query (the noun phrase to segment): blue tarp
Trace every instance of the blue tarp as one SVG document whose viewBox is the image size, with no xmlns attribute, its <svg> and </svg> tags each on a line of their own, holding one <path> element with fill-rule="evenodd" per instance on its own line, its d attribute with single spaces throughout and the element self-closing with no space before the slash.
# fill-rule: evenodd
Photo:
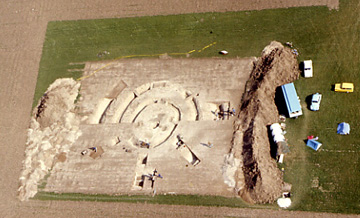
<svg viewBox="0 0 360 218">
<path fill-rule="evenodd" d="M 309 141 L 308 139 L 306 145 L 316 151 L 319 149 L 322 144 L 319 142 L 313 139 L 309 139 Z"/>
<path fill-rule="evenodd" d="M 346 135 L 350 133 L 350 125 L 347 123 L 343 122 L 339 124 L 337 128 L 337 133 L 342 135 Z"/>
</svg>

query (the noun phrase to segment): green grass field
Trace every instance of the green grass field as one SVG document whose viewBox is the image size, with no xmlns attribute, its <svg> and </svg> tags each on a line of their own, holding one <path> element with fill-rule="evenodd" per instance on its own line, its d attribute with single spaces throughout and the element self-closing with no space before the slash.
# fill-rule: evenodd
<svg viewBox="0 0 360 218">
<path fill-rule="evenodd" d="M 156 195 L 153 197 L 149 195 L 130 195 L 114 196 L 98 194 L 99 195 L 89 195 L 74 193 L 68 193 L 60 194 L 44 192 L 39 192 L 35 197 L 35 199 L 44 200 L 61 200 L 84 201 L 114 202 L 144 202 L 156 204 L 165 204 L 188 205 L 218 206 L 235 207 L 244 207 L 247 205 L 239 198 L 229 198 L 218 196 L 210 196 L 188 195 Z M 254 207 L 259 208 L 275 208 L 270 205 L 265 205 L 259 206 L 255 205 Z"/>
<path fill-rule="evenodd" d="M 342 0 L 339 11 L 330 11 L 325 7 L 313 7 L 240 12 L 191 14 L 180 15 L 113 19 L 49 22 L 48 26 L 34 99 L 33 107 L 46 89 L 56 78 L 65 77 L 79 78 L 82 74 L 68 70 L 84 67 L 82 62 L 116 58 L 128 55 L 146 55 L 166 53 L 186 52 L 200 49 L 213 42 L 218 43 L 201 52 L 196 51 L 191 54 L 193 58 L 218 56 L 218 51 L 225 49 L 230 52 L 227 57 L 238 57 L 259 56 L 263 48 L 273 40 L 282 42 L 291 41 L 300 52 L 299 61 L 312 58 L 314 65 L 314 78 L 308 79 L 301 78 L 295 84 L 303 105 L 304 116 L 294 120 L 287 120 L 287 136 L 292 152 L 285 157 L 285 180 L 293 185 L 293 203 L 292 210 L 302 210 L 347 213 L 360 213 L 360 167 L 359 163 L 360 141 L 359 133 L 360 83 L 360 6 L 357 0 Z M 143 201 L 154 203 L 229 206 L 239 207 L 245 205 L 235 199 L 228 201 L 221 197 L 177 196 L 156 197 L 154 198 L 144 197 Z M 101 200 L 100 197 L 74 194 L 62 195 L 40 192 L 37 199 L 62 199 L 79 200 L 80 195 L 85 200 Z M 312 112 L 306 109 L 305 98 L 318 91 L 324 95 L 319 112 Z M 331 86 L 337 82 L 354 82 L 356 92 L 349 94 L 331 92 Z M 318 136 L 323 144 L 322 148 L 316 152 L 305 146 L 304 140 L 309 134 Z M 350 123 L 352 133 L 348 136 L 336 135 L 337 124 L 344 121 Z M 109 55 L 99 58 L 97 54 L 103 51 L 110 51 Z M 263 207 L 277 208 L 271 204 Z M 117 201 L 127 201 L 119 197 Z M 316 187 L 311 186 L 317 181 Z M 101 199 L 111 198 L 106 196 Z"/>
</svg>

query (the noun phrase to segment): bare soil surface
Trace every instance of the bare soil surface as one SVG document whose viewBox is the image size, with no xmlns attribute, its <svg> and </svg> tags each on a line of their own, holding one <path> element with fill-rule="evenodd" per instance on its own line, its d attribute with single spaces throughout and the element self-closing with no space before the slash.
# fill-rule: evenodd
<svg viewBox="0 0 360 218">
<path fill-rule="evenodd" d="M 263 50 L 262 55 L 257 62 L 246 85 L 245 93 L 242 99 L 241 109 L 233 143 L 233 152 L 235 157 L 242 158 L 243 167 L 238 169 L 238 178 L 237 182 L 244 180 L 246 185 L 243 190 L 241 184 L 239 188 L 239 194 L 250 203 L 270 203 L 280 196 L 284 185 L 281 173 L 277 166 L 275 161 L 271 158 L 270 151 L 270 143 L 267 137 L 267 129 L 269 125 L 279 122 L 278 112 L 274 101 L 276 88 L 287 83 L 292 82 L 298 78 L 300 74 L 296 57 L 289 48 L 284 47 L 281 43 L 274 41 Z"/>
<path fill-rule="evenodd" d="M 61 20 L 92 19 L 118 17 L 177 14 L 197 12 L 220 11 L 259 10 L 269 8 L 292 7 L 316 5 L 326 5 L 331 9 L 338 9 L 338 0 L 296 0 L 281 0 L 245 1 L 200 1 L 185 2 L 160 0 L 155 2 L 139 0 L 135 1 L 99 1 L 95 0 L 74 2 L 69 0 L 63 1 L 12 1 L 6 0 L 1 3 L 0 12 L 1 16 L 0 23 L 1 28 L 0 37 L 0 61 L 1 65 L 0 78 L 0 138 L 2 153 L 0 160 L 1 167 L 0 172 L 0 209 L 3 217 L 17 217 L 21 216 L 32 217 L 66 217 L 99 216 L 165 216 L 170 217 L 205 216 L 222 217 L 220 216 L 263 217 L 273 216 L 294 217 L 338 217 L 338 214 L 330 214 L 265 210 L 257 210 L 233 208 L 219 208 L 158 205 L 117 203 L 48 201 L 50 202 L 36 201 L 20 202 L 16 197 L 18 185 L 18 180 L 23 164 L 27 128 L 29 127 L 32 101 L 46 28 L 48 21 Z"/>
<path fill-rule="evenodd" d="M 84 79 L 77 82 L 71 79 L 57 79 L 48 89 L 34 109 L 34 114 L 29 131 L 24 168 L 21 176 L 20 199 L 25 200 L 35 195 L 37 189 L 36 185 L 49 172 L 45 191 L 58 193 L 127 194 L 189 194 L 235 196 L 235 170 L 240 160 L 236 159 L 231 162 L 225 160 L 231 145 L 235 116 L 228 114 L 231 108 L 238 110 L 242 94 L 256 58 L 230 59 L 213 58 L 195 59 L 185 58 L 176 60 L 169 57 L 165 59 L 133 59 L 117 61 L 93 62 L 86 63 L 84 71 Z M 73 104 L 79 92 L 81 97 Z"/>
</svg>

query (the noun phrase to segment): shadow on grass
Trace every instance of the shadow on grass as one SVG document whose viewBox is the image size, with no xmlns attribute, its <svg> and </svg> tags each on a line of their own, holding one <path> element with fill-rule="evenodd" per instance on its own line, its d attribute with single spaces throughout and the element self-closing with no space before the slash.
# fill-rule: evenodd
<svg viewBox="0 0 360 218">
<path fill-rule="evenodd" d="M 304 77 L 305 77 L 304 70 L 304 62 L 300 62 L 299 67 L 300 72 L 301 70 L 301 76 Z"/>
<path fill-rule="evenodd" d="M 332 85 L 331 86 L 331 91 L 335 91 L 335 84 L 334 84 Z"/>
<path fill-rule="evenodd" d="M 277 153 L 278 147 L 278 145 L 274 142 L 272 134 L 272 131 L 270 129 L 270 125 L 267 126 L 268 133 L 268 137 L 270 145 L 270 155 L 272 158 L 276 160 Z"/>
<path fill-rule="evenodd" d="M 276 106 L 279 113 L 279 115 L 286 115 L 287 117 L 288 113 L 287 108 L 283 93 L 281 87 L 282 86 L 280 86 L 276 88 L 275 95 L 275 100 L 274 98 Z"/>
<path fill-rule="evenodd" d="M 310 110 L 310 107 L 312 98 L 312 94 L 307 96 L 306 95 L 305 101 L 307 105 L 307 109 Z"/>
</svg>

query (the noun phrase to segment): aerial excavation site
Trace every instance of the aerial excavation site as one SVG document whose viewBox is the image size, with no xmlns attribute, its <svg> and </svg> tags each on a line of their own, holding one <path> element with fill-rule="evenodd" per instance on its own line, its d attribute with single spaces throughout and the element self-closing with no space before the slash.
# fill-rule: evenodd
<svg viewBox="0 0 360 218">
<path fill-rule="evenodd" d="M 13 1 L 5 0 L 0 8 L 0 51 L 0 137 L 2 152 L 0 160 L 1 217 L 266 217 L 355 217 L 360 213 L 359 134 L 359 59 L 360 3 L 356 0 L 261 0 L 147 1 L 141 0 L 35 1 Z"/>
<path fill-rule="evenodd" d="M 126 194 L 190 194 L 232 196 L 239 196 L 251 203 L 273 202 L 280 195 L 285 185 L 275 160 L 270 157 L 270 145 L 267 136 L 267 126 L 278 119 L 274 98 L 276 87 L 297 78 L 299 74 L 296 58 L 290 49 L 277 42 L 273 42 L 263 50 L 261 57 L 227 59 L 219 58 L 196 59 L 182 58 L 172 58 L 166 55 L 153 59 L 135 59 L 112 61 L 86 62 L 83 77 L 78 81 L 66 78 L 56 80 L 43 95 L 33 113 L 24 170 L 21 179 L 20 198 L 25 199 L 36 195 L 38 180 L 46 178 L 45 192 L 121 195 Z"/>
</svg>

